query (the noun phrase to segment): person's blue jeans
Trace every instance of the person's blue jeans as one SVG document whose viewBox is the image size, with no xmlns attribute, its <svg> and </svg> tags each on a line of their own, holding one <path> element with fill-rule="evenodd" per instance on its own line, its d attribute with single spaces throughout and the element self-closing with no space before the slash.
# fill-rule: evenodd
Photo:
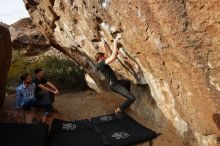
<svg viewBox="0 0 220 146">
<path fill-rule="evenodd" d="M 119 106 L 120 110 L 123 111 L 129 107 L 135 100 L 136 98 L 130 91 L 130 85 L 131 87 L 130 81 L 126 80 L 119 80 L 118 83 L 111 85 L 110 86 L 111 90 L 117 93 L 118 93 L 123 96 L 127 98 L 126 101 Z"/>
<path fill-rule="evenodd" d="M 52 104 L 50 102 L 40 101 L 34 98 L 33 98 L 29 100 L 23 104 L 22 109 L 29 110 L 32 108 L 30 107 L 39 108 L 44 108 L 45 112 L 50 112 L 48 113 L 52 112 Z"/>
</svg>

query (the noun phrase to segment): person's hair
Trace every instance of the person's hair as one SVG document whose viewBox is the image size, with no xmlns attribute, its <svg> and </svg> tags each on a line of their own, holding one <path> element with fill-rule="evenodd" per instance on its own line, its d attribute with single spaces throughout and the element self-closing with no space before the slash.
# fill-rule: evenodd
<svg viewBox="0 0 220 146">
<path fill-rule="evenodd" d="M 38 68 L 36 69 L 35 69 L 34 73 L 37 74 L 41 71 L 42 71 L 42 69 Z"/>
<path fill-rule="evenodd" d="M 102 52 L 98 52 L 97 54 L 96 52 L 95 59 L 98 63 L 100 57 L 103 57 L 105 54 Z"/>
<path fill-rule="evenodd" d="M 31 74 L 27 73 L 25 73 L 20 76 L 20 80 L 18 84 L 19 85 L 23 84 L 23 81 L 27 79 L 27 77 Z"/>
<path fill-rule="evenodd" d="M 29 75 L 30 77 L 30 74 L 28 73 L 23 73 L 25 74 L 21 75 L 20 80 L 23 81 L 27 79 Z"/>
</svg>

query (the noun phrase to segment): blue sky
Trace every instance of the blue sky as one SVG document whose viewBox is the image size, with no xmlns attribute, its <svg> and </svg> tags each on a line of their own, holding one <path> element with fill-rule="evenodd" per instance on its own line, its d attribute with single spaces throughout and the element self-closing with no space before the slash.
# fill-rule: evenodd
<svg viewBox="0 0 220 146">
<path fill-rule="evenodd" d="M 11 24 L 14 23 L 22 18 L 29 17 L 29 15 L 26 9 L 25 8 L 23 0 L 0 0 L 0 22 L 3 22 L 7 24 Z"/>
</svg>

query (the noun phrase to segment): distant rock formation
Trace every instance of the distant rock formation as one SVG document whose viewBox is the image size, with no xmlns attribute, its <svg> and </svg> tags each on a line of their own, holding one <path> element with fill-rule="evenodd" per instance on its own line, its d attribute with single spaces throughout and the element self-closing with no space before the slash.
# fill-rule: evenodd
<svg viewBox="0 0 220 146">
<path fill-rule="evenodd" d="M 83 67 L 102 91 L 108 89 L 99 75 L 95 70 L 95 62 L 93 57 L 100 48 L 103 38 L 112 49 L 112 40 L 120 37 L 122 55 L 119 56 L 117 61 L 111 65 L 120 77 L 131 79 L 135 85 L 133 89 L 137 98 L 136 102 L 132 107 L 138 114 L 154 123 L 156 129 L 165 129 L 171 123 L 179 134 L 185 139 L 186 145 L 213 146 L 219 145 L 220 127 L 220 58 L 220 1 L 216 0 L 169 0 L 165 1 L 157 0 L 147 0 L 143 1 L 131 0 L 124 1 L 116 0 L 67 0 L 63 1 L 59 0 L 43 0 L 39 1 L 33 0 L 24 0 L 27 9 L 33 19 L 34 23 L 47 38 L 52 46 L 61 51 Z"/>
<path fill-rule="evenodd" d="M 36 26 L 32 23 L 32 19 L 30 18 L 23 18 L 17 22 L 11 25 L 10 25 L 9 29 L 11 34 L 12 46 L 15 50 L 19 50 L 20 51 L 25 55 L 29 56 L 38 55 L 42 53 L 42 52 L 46 52 L 50 47 L 49 43 L 48 42 L 41 32 L 37 30 Z"/>
<path fill-rule="evenodd" d="M 3 22 L 0 22 L 0 25 L 6 28 L 9 28 L 9 25 Z"/>
<path fill-rule="evenodd" d="M 7 25 L 1 24 L 0 25 L 0 57 L 0 89 L 0 107 L 2 107 L 4 103 L 6 90 L 5 91 L 6 85 L 6 83 L 8 71 L 10 67 L 12 53 L 11 42 L 10 35 L 9 31 L 7 27 L 4 27 Z"/>
</svg>

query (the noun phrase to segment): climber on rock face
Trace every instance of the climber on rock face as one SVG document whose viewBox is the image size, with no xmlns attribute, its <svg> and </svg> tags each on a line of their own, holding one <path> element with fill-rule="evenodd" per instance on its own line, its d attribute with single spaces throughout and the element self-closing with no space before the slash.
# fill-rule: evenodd
<svg viewBox="0 0 220 146">
<path fill-rule="evenodd" d="M 114 109 L 116 114 L 123 111 L 129 107 L 135 100 L 136 98 L 130 91 L 130 81 L 126 80 L 118 80 L 114 72 L 110 66 L 108 65 L 111 63 L 115 60 L 116 60 L 118 54 L 117 41 L 116 39 L 114 42 L 114 47 L 111 55 L 109 49 L 105 42 L 104 43 L 104 48 L 103 46 L 104 52 L 105 53 L 101 52 L 96 53 L 95 58 L 95 59 L 98 63 L 96 68 L 99 71 L 103 74 L 108 81 L 111 90 L 127 98 L 125 102 L 121 104 L 118 108 Z"/>
</svg>

